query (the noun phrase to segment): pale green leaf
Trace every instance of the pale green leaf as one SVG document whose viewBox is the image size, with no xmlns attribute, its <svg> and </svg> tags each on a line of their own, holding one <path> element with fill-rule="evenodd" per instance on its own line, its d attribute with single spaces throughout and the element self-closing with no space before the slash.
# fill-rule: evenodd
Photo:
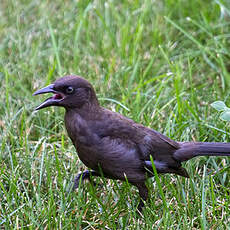
<svg viewBox="0 0 230 230">
<path fill-rule="evenodd" d="M 225 121 L 230 121 L 230 110 L 226 111 L 225 111 L 221 113 L 220 118 Z"/>
<path fill-rule="evenodd" d="M 223 111 L 227 109 L 227 107 L 223 101 L 216 101 L 212 103 L 211 106 L 215 109 L 219 111 Z"/>
</svg>

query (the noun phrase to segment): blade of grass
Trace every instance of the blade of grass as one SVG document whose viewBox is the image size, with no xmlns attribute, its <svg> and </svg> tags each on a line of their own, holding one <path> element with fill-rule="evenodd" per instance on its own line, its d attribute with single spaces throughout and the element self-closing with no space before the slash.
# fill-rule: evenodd
<svg viewBox="0 0 230 230">
<path fill-rule="evenodd" d="M 152 165 L 153 170 L 155 178 L 159 191 L 161 197 L 163 202 L 164 207 L 167 213 L 169 212 L 168 206 L 165 198 L 161 183 L 156 169 L 152 156 L 150 156 L 150 158 Z"/>
</svg>

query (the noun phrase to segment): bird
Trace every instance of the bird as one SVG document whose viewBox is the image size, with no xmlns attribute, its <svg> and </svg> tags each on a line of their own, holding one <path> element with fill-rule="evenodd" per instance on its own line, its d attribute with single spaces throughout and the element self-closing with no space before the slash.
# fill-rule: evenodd
<svg viewBox="0 0 230 230">
<path fill-rule="evenodd" d="M 230 156 L 230 143 L 214 142 L 181 142 L 175 141 L 155 130 L 138 123 L 126 117 L 119 113 L 106 109 L 100 105 L 93 86 L 85 78 L 75 75 L 68 75 L 57 79 L 51 84 L 41 89 L 35 91 L 33 95 L 50 93 L 54 94 L 34 109 L 38 110 L 53 106 L 65 107 L 65 115 L 64 119 L 67 132 L 73 144 L 80 159 L 89 169 L 78 174 L 75 178 L 73 188 L 77 189 L 80 182 L 87 179 L 90 180 L 93 176 L 103 177 L 116 180 L 127 181 L 131 184 L 137 187 L 141 199 L 138 205 L 137 209 L 141 212 L 149 196 L 149 192 L 146 183 L 147 179 L 154 176 L 154 166 L 158 174 L 170 173 L 189 178 L 189 175 L 186 169 L 182 167 L 182 163 L 198 156 Z"/>
</svg>

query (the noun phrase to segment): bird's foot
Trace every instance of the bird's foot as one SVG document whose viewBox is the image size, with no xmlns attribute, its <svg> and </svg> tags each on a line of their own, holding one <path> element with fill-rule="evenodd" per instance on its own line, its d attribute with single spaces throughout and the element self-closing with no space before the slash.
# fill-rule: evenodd
<svg viewBox="0 0 230 230">
<path fill-rule="evenodd" d="M 94 185 L 95 185 L 95 184 L 91 178 L 91 176 L 98 176 L 98 173 L 96 171 L 90 170 L 92 171 L 87 170 L 78 174 L 77 175 L 74 180 L 73 191 L 77 189 L 79 186 L 80 182 L 82 182 L 87 179 L 88 180 Z"/>
</svg>

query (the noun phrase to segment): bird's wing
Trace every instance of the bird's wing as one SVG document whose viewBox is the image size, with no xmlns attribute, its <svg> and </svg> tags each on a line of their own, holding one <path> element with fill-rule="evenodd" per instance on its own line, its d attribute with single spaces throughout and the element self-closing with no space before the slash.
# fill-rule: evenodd
<svg viewBox="0 0 230 230">
<path fill-rule="evenodd" d="M 166 136 L 152 129 L 145 127 L 141 126 L 137 124 L 140 130 L 141 129 L 144 134 L 142 139 L 138 143 L 140 147 L 145 159 L 147 159 L 152 155 L 154 159 L 158 159 L 160 160 L 167 156 L 172 156 L 175 151 L 179 148 L 179 144 Z"/>
<path fill-rule="evenodd" d="M 108 136 L 113 139 L 119 138 L 126 142 L 131 142 L 135 144 L 139 150 L 140 157 L 144 160 L 149 160 L 151 154 L 155 160 L 156 159 L 162 160 L 166 157 L 172 157 L 173 153 L 179 148 L 179 144 L 162 134 L 154 130 L 137 123 L 130 119 L 125 117 L 120 114 L 112 112 L 113 111 L 106 110 L 104 121 L 103 128 L 98 128 L 97 133 L 103 137 Z"/>
<path fill-rule="evenodd" d="M 129 172 L 133 172 L 134 168 L 138 170 L 143 170 L 143 168 L 151 168 L 150 156 L 152 156 L 155 163 L 158 171 L 163 173 L 167 172 L 171 172 L 176 173 L 181 166 L 180 162 L 176 161 L 173 156 L 174 152 L 179 148 L 179 144 L 171 139 L 156 131 L 136 123 L 132 120 L 125 117 L 119 114 L 106 111 L 104 119 L 97 122 L 94 120 L 94 125 L 90 125 L 90 127 L 94 127 L 93 133 L 97 133 L 98 136 L 102 144 L 102 148 L 106 148 L 102 151 L 99 146 L 95 147 L 97 149 L 97 153 L 103 152 L 102 156 L 110 159 L 111 166 L 110 169 L 119 169 L 118 165 L 117 167 L 112 167 L 113 163 L 115 165 L 116 163 L 125 165 L 126 170 L 131 166 L 132 170 Z M 111 160 L 113 155 L 117 160 Z M 109 162 L 103 159 L 102 164 L 104 162 L 108 163 Z M 109 152 L 107 157 L 106 150 Z M 104 166 L 105 170 L 108 168 Z"/>
</svg>

